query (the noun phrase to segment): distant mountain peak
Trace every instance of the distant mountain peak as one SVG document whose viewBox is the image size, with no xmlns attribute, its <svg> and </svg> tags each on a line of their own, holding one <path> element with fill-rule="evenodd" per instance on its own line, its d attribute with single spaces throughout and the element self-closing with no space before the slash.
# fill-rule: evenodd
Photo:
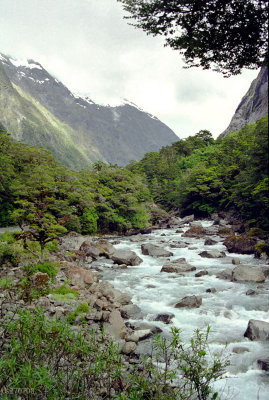
<svg viewBox="0 0 269 400">
<path fill-rule="evenodd" d="M 130 100 L 123 99 L 116 105 L 102 105 L 95 102 L 90 94 L 73 93 L 64 85 L 45 70 L 41 64 L 31 59 L 25 60 L 17 60 L 0 54 L 0 61 L 8 78 L 13 85 L 15 91 L 27 101 L 31 101 L 32 109 L 32 131 L 23 127 L 21 121 L 16 125 L 15 109 L 10 105 L 10 117 L 12 114 L 13 122 L 9 124 L 8 117 L 4 115 L 5 105 L 9 102 L 9 98 L 0 99 L 0 108 L 7 127 L 15 137 L 26 143 L 47 146 L 56 156 L 60 153 L 62 162 L 66 154 L 61 148 L 64 136 L 66 142 L 81 152 L 89 161 L 105 161 L 115 164 L 124 165 L 133 159 L 140 160 L 146 152 L 155 151 L 178 140 L 174 132 L 156 117 L 147 112 Z M 56 124 L 58 128 L 54 135 L 61 131 L 62 137 L 57 139 L 55 135 L 53 140 L 48 137 L 40 141 L 38 135 L 39 126 L 45 129 L 47 137 L 52 130 L 51 126 Z M 17 104 L 19 113 L 27 119 L 27 111 L 22 112 L 21 106 Z M 65 164 L 70 166 L 70 161 L 67 157 Z M 49 121 L 46 128 L 44 117 Z M 28 110 L 26 103 L 23 110 Z M 74 156 L 71 165 L 75 164 Z M 34 114 L 38 115 L 35 122 Z M 14 132 L 17 128 L 21 133 Z M 57 151 L 52 148 L 57 145 Z M 42 123 L 40 117 L 40 111 L 42 115 Z M 37 106 L 39 110 L 33 110 Z M 78 168 L 82 165 L 78 163 Z"/>
</svg>

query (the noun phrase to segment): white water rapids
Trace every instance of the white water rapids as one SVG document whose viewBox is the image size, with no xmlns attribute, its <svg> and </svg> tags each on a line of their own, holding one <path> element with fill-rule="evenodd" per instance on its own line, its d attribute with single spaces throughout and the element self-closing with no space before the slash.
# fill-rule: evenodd
<svg viewBox="0 0 269 400">
<path fill-rule="evenodd" d="M 221 400 L 269 400 L 269 373 L 258 369 L 256 360 L 269 356 L 269 342 L 251 341 L 243 336 L 250 319 L 262 320 L 269 323 L 269 284 L 268 279 L 264 284 L 232 282 L 216 278 L 216 274 L 227 268 L 233 269 L 232 258 L 239 257 L 242 264 L 259 265 L 264 265 L 264 261 L 255 259 L 252 255 L 229 254 L 223 243 L 223 239 L 218 236 L 211 237 L 219 243 L 212 246 L 204 246 L 204 238 L 181 238 L 182 233 L 176 233 L 176 229 L 154 230 L 152 234 L 142 236 L 142 241 L 132 242 L 129 237 L 120 238 L 120 244 L 116 245 L 116 249 L 126 249 L 133 250 L 143 259 L 143 263 L 138 266 L 130 266 L 126 269 L 116 269 L 106 260 L 101 260 L 103 279 L 109 281 L 118 289 L 131 295 L 133 303 L 139 306 L 145 315 L 144 321 L 153 321 L 156 314 L 168 312 L 175 314 L 171 324 L 167 325 L 162 322 L 154 322 L 154 325 L 159 326 L 166 335 L 173 325 L 181 329 L 183 341 L 188 342 L 194 330 L 198 328 L 205 330 L 208 324 L 211 328 L 209 340 L 212 352 L 223 350 L 227 343 L 226 352 L 230 353 L 231 364 L 228 370 L 228 378 L 216 384 L 216 388 L 221 394 Z M 141 244 L 148 243 L 161 245 L 166 249 L 173 252 L 172 260 L 183 256 L 188 263 L 196 267 L 196 271 L 182 274 L 160 272 L 162 266 L 167 259 L 141 255 Z M 185 308 L 175 309 L 174 305 L 184 297 L 192 295 L 202 296 L 202 305 L 198 308 L 189 309 Z M 217 250 L 226 252 L 226 258 L 202 258 L 199 253 L 204 250 Z M 183 241 L 189 243 L 187 248 L 172 248 L 168 245 L 173 241 Z M 239 354 L 232 353 L 232 349 L 238 346 L 248 347 L 249 351 Z M 209 274 L 198 278 L 193 275 L 200 270 L 207 270 Z M 249 296 L 245 295 L 248 289 L 254 289 L 257 294 Z M 212 221 L 201 221 L 204 227 L 212 225 Z M 209 293 L 205 291 L 209 288 L 215 288 L 217 293 Z M 184 226 L 183 231 L 187 230 L 189 226 Z"/>
</svg>

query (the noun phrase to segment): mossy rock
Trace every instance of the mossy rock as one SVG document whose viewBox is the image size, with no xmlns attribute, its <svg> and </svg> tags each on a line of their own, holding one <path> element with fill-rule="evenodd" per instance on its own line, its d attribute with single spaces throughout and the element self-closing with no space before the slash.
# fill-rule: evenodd
<svg viewBox="0 0 269 400">
<path fill-rule="evenodd" d="M 253 238 L 251 238 L 246 235 L 241 235 L 237 236 L 233 235 L 230 235 L 225 239 L 224 244 L 227 248 L 228 252 L 232 253 L 247 254 L 253 254 L 255 251 L 256 240 Z"/>
<path fill-rule="evenodd" d="M 269 244 L 262 242 L 260 242 L 255 245 L 255 254 L 258 258 L 259 257 L 263 254 L 265 254 L 268 258 L 269 256 Z"/>
</svg>

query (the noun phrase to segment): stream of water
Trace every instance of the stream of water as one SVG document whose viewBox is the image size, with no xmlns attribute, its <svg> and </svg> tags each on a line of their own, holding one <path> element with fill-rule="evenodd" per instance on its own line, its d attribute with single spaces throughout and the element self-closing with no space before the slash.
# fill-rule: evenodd
<svg viewBox="0 0 269 400">
<path fill-rule="evenodd" d="M 226 351 L 230 353 L 231 364 L 228 370 L 228 378 L 215 384 L 223 400 L 269 400 L 269 374 L 258 369 L 256 361 L 269 356 L 269 342 L 251 341 L 243 336 L 250 319 L 262 320 L 269 323 L 269 284 L 268 279 L 264 284 L 232 282 L 216 278 L 216 274 L 227 268 L 233 269 L 232 258 L 239 257 L 241 263 L 247 265 L 264 265 L 264 261 L 255 259 L 252 255 L 229 254 L 223 243 L 223 238 L 216 236 L 210 237 L 216 240 L 217 244 L 209 246 L 204 245 L 205 238 L 182 238 L 182 233 L 177 233 L 175 229 L 155 230 L 152 234 L 142 236 L 142 241 L 133 242 L 130 237 L 119 238 L 120 243 L 114 246 L 118 249 L 127 249 L 135 251 L 143 260 L 142 264 L 124 269 L 115 269 L 110 263 L 103 260 L 103 279 L 110 281 L 114 287 L 131 295 L 133 303 L 139 306 L 145 315 L 144 320 L 152 322 L 158 313 L 171 313 L 176 314 L 171 323 L 182 330 L 182 339 L 188 342 L 195 328 L 204 329 L 209 325 L 211 328 L 209 341 L 212 352 L 221 351 L 227 345 Z M 141 254 L 141 244 L 147 243 L 159 245 L 174 253 L 170 260 L 184 257 L 186 261 L 197 268 L 195 272 L 188 272 L 181 275 L 173 273 L 160 272 L 162 266 L 165 262 L 164 258 L 156 258 Z M 198 308 L 185 308 L 175 309 L 175 304 L 185 296 L 195 295 L 202 297 L 202 305 Z M 213 250 L 226 251 L 226 258 L 202 258 L 199 254 L 202 250 Z M 189 247 L 181 248 L 171 248 L 170 243 L 186 241 Z M 167 325 L 162 322 L 155 322 L 167 335 L 171 328 L 171 324 Z M 233 347 L 246 347 L 249 351 L 239 354 L 233 353 Z M 199 270 L 207 270 L 209 274 L 198 278 L 194 276 Z M 251 296 L 246 295 L 247 289 L 255 289 L 256 294 Z M 212 221 L 201 221 L 204 227 L 212 225 Z M 217 293 L 209 293 L 205 291 L 209 288 L 215 288 Z M 187 224 L 182 231 L 189 229 Z"/>
</svg>

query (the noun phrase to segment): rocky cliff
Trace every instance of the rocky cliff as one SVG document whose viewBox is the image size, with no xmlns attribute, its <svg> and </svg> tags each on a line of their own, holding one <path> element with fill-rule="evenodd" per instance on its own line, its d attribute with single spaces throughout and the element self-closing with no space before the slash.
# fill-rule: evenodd
<svg viewBox="0 0 269 400">
<path fill-rule="evenodd" d="M 239 105 L 236 110 L 234 115 L 229 125 L 225 130 L 219 137 L 223 137 L 232 132 L 240 129 L 247 124 L 254 122 L 268 113 L 268 67 L 262 67 L 256 79 L 252 82 L 250 87 L 248 91 L 242 99 Z"/>
<path fill-rule="evenodd" d="M 71 147 L 80 153 L 84 166 L 90 161 L 103 161 L 125 165 L 132 159 L 140 160 L 146 152 L 159 150 L 163 146 L 168 145 L 178 140 L 174 132 L 154 116 L 143 111 L 133 103 L 127 102 L 117 107 L 103 106 L 97 104 L 88 97 L 83 98 L 72 93 L 60 82 L 52 76 L 38 63 L 32 60 L 22 63 L 4 55 L 0 55 L 1 72 L 4 77 L 3 81 L 6 88 L 0 95 L 0 109 L 1 115 L 0 120 L 17 140 L 33 145 L 42 145 L 50 150 L 59 160 L 60 144 L 47 145 L 51 142 L 64 137 Z M 31 108 L 31 115 L 34 108 L 37 115 L 34 132 L 29 133 L 22 125 L 29 122 L 29 115 L 20 108 L 23 102 L 29 102 L 23 108 Z M 42 126 L 52 133 L 39 143 L 42 136 L 38 131 L 40 112 L 42 116 Z M 17 100 L 17 113 L 12 112 L 6 113 L 7 108 L 12 109 L 9 104 L 13 95 Z M 60 161 L 70 166 L 68 156 L 62 148 Z M 78 160 L 77 168 L 81 168 L 81 161 Z M 59 132 L 54 132 L 56 125 Z M 13 93 L 11 97 L 7 90 Z M 30 115 L 32 125 L 34 120 Z"/>
</svg>

